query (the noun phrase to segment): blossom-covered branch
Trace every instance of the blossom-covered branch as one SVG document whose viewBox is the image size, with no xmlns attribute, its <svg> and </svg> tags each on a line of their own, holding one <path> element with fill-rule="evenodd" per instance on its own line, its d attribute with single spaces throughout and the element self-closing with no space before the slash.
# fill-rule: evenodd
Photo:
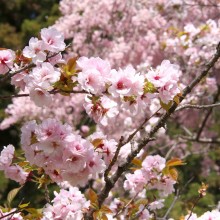
<svg viewBox="0 0 220 220">
<path fill-rule="evenodd" d="M 121 166 L 119 166 L 117 170 L 113 175 L 106 183 L 99 195 L 99 206 L 103 205 L 102 204 L 108 196 L 108 195 L 110 191 L 114 186 L 117 181 L 120 177 L 128 168 L 133 160 L 143 147 L 145 147 L 148 142 L 149 144 L 149 142 L 153 136 L 158 130 L 159 128 L 163 127 L 170 116 L 175 110 L 176 109 L 178 105 L 177 103 L 173 103 L 173 104 L 170 108 L 160 119 L 157 123 L 152 129 L 149 133 L 147 137 L 146 137 L 139 143 L 137 147 L 128 157 L 125 163 Z M 218 60 L 220 56 L 220 44 L 218 44 L 215 55 L 213 57 L 210 61 L 211 62 L 207 63 L 206 67 L 190 84 L 190 85 L 185 88 L 180 98 L 179 102 L 181 102 L 203 78 L 207 75 L 209 71 L 215 64 Z M 86 217 L 86 219 L 92 219 L 92 213 L 90 216 Z"/>
</svg>

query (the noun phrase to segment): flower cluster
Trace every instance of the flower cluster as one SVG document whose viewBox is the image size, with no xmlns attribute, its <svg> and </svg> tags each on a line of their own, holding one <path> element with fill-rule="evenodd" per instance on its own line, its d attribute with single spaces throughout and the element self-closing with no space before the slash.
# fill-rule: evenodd
<svg viewBox="0 0 220 220">
<path fill-rule="evenodd" d="M 92 117 L 96 123 L 100 123 L 105 126 L 108 124 L 108 120 L 115 117 L 119 112 L 119 110 L 124 109 L 138 113 L 138 106 L 150 105 L 152 98 L 160 98 L 161 101 L 166 104 L 174 98 L 180 91 L 178 83 L 181 73 L 178 66 L 172 64 L 167 60 L 162 62 L 161 66 L 158 66 L 156 70 L 151 69 L 150 71 L 144 74 L 138 73 L 136 71 L 132 66 L 127 66 L 126 68 L 117 70 L 111 68 L 109 62 L 103 60 L 99 58 L 87 58 L 83 57 L 76 61 L 81 71 L 78 75 L 78 82 L 82 88 L 90 94 L 86 98 L 86 103 L 84 106 L 88 115 Z M 136 111 L 132 110 L 136 108 Z"/>
<path fill-rule="evenodd" d="M 64 39 L 63 35 L 54 28 L 43 28 L 40 33 L 41 41 L 37 38 L 31 38 L 29 42 L 29 46 L 26 46 L 23 50 L 22 54 L 17 56 L 16 62 L 12 68 L 13 63 L 12 59 L 6 58 L 9 60 L 7 66 L 15 72 L 18 71 L 12 78 L 12 84 L 24 91 L 28 91 L 30 94 L 30 98 L 34 101 L 36 105 L 41 106 L 47 106 L 51 104 L 52 98 L 49 92 L 53 89 L 53 84 L 59 80 L 61 75 L 60 69 L 57 65 L 64 62 L 64 61 L 60 52 L 65 50 L 65 46 Z M 26 68 L 31 62 L 33 68 Z M 24 71 L 19 71 L 20 67 L 24 67 Z"/>
<path fill-rule="evenodd" d="M 130 190 L 130 193 L 134 194 L 142 191 L 144 187 L 149 190 L 153 189 L 157 189 L 160 193 L 161 196 L 166 196 L 170 194 L 174 191 L 174 184 L 177 182 L 168 175 L 164 174 L 163 173 L 163 169 L 165 168 L 166 164 L 166 160 L 160 156 L 158 155 L 154 155 L 156 156 L 147 156 L 142 163 L 142 168 L 137 170 L 132 174 L 126 174 L 126 180 L 124 184 L 124 188 L 127 190 Z"/>
<path fill-rule="evenodd" d="M 70 187 L 69 190 L 67 190 L 61 189 L 59 193 L 55 192 L 54 191 L 55 197 L 52 201 L 52 205 L 48 204 L 44 207 L 43 212 L 43 216 L 42 220 L 49 220 L 53 219 L 56 220 L 60 219 L 65 220 L 78 220 L 83 218 L 83 209 L 85 210 L 89 208 L 90 202 L 86 200 L 82 193 L 80 192 L 78 188 L 74 187 Z"/>
<path fill-rule="evenodd" d="M 14 157 L 14 150 L 15 152 L 14 146 L 10 145 L 6 146 L 8 147 L 3 147 L 5 148 L 1 151 L 0 160 L 0 170 L 3 170 L 6 177 L 20 183 L 20 184 L 24 184 L 26 181 L 29 174 L 29 173 L 24 171 L 22 167 L 21 167 L 17 164 L 12 164 L 12 161 Z"/>
<path fill-rule="evenodd" d="M 158 66 L 156 70 L 152 70 L 147 74 L 147 78 L 157 89 L 158 87 L 159 95 L 160 99 L 165 103 L 167 103 L 171 100 L 179 93 L 180 93 L 180 90 L 177 83 L 179 80 L 180 75 L 181 77 L 181 73 L 179 69 L 179 66 L 171 64 L 170 65 L 170 61 L 166 60 L 162 62 L 160 66 Z"/>
<path fill-rule="evenodd" d="M 85 185 L 89 178 L 95 177 L 100 172 L 104 170 L 105 166 L 104 162 L 99 154 L 95 152 L 92 144 L 88 141 L 84 139 L 79 135 L 73 133 L 71 126 L 67 124 L 62 125 L 61 123 L 54 119 L 47 119 L 38 125 L 35 121 L 31 121 L 25 124 L 22 128 L 21 141 L 22 147 L 25 153 L 25 156 L 30 163 L 38 166 L 43 168 L 46 174 L 49 175 L 52 180 L 58 183 L 64 181 L 68 181 L 72 185 Z"/>
</svg>

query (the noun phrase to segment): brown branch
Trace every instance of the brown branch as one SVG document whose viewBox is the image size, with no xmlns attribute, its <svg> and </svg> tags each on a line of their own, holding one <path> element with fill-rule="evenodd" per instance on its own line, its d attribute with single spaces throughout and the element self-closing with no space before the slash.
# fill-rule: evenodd
<svg viewBox="0 0 220 220">
<path fill-rule="evenodd" d="M 165 124 L 170 117 L 172 113 L 174 113 L 178 105 L 174 102 L 169 110 L 164 114 L 162 116 L 146 137 L 140 142 L 135 150 L 128 155 L 127 160 L 122 166 L 119 166 L 115 173 L 112 176 L 106 183 L 105 185 L 98 196 L 99 205 L 100 207 L 108 196 L 109 193 L 114 186 L 117 181 L 120 177 L 129 167 L 132 161 L 137 155 L 140 151 L 142 149 L 146 146 L 146 144 L 150 142 L 153 139 L 151 139 L 158 130 L 165 125 Z M 210 62 L 205 65 L 205 69 L 183 90 L 182 96 L 179 101 L 181 102 L 203 78 L 207 75 L 209 71 L 215 64 L 218 60 L 220 56 L 220 43 L 219 43 L 216 49 L 217 50 Z M 86 220 L 91 220 L 93 219 L 92 215 L 94 211 L 95 210 L 91 210 L 85 217 Z"/>
<path fill-rule="evenodd" d="M 123 146 L 123 142 L 124 138 L 122 135 L 119 141 L 119 144 L 118 145 L 115 153 L 108 167 L 105 171 L 104 175 L 105 181 L 108 181 L 108 175 L 111 170 L 111 169 L 116 162 L 121 148 Z"/>
<path fill-rule="evenodd" d="M 27 97 L 30 95 L 28 94 L 16 94 L 14 95 L 4 96 L 0 96 L 0 100 L 3 99 L 7 99 L 16 98 L 23 97 Z"/>
<path fill-rule="evenodd" d="M 208 120 L 212 112 L 212 109 L 214 108 L 210 108 L 204 118 L 201 124 L 197 133 L 196 139 L 199 140 L 199 139 L 204 128 L 206 124 L 206 123 Z M 220 94 L 220 85 L 218 88 L 218 91 L 214 97 L 213 105 L 214 104 L 218 101 L 218 98 Z"/>
<path fill-rule="evenodd" d="M 4 82 L 8 79 L 9 79 L 15 75 L 21 72 L 34 67 L 37 66 L 33 63 L 30 64 L 19 69 L 20 70 L 12 71 L 8 72 L 5 76 L 0 79 L 0 82 Z"/>
<path fill-rule="evenodd" d="M 59 93 L 63 92 L 61 93 L 77 94 L 86 94 L 89 92 L 83 91 L 85 90 L 79 91 L 74 91 L 76 90 L 70 91 L 57 90 L 53 90 L 48 92 L 51 94 L 55 94 Z M 6 96 L 0 96 L 0 100 L 3 99 L 19 98 L 20 97 L 27 97 L 30 95 L 26 93 L 27 94 L 18 94 Z"/>
<path fill-rule="evenodd" d="M 163 108 L 159 108 L 158 110 L 149 117 L 146 117 L 143 123 L 131 134 L 129 136 L 125 142 L 123 137 L 122 136 L 120 140 L 119 139 L 119 144 L 118 144 L 116 152 L 111 162 L 106 170 L 104 174 L 105 180 L 108 176 L 109 172 L 110 172 L 112 167 L 115 163 L 117 160 L 121 147 L 125 145 L 131 141 L 138 132 L 142 129 L 143 129 L 143 126 L 154 116 Z"/>
</svg>

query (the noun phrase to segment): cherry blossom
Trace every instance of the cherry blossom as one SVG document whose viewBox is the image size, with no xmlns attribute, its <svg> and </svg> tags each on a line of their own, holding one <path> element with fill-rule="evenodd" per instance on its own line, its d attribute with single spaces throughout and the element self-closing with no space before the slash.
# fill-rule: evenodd
<svg viewBox="0 0 220 220">
<path fill-rule="evenodd" d="M 78 66 L 83 70 L 78 75 L 78 80 L 83 89 L 94 94 L 100 94 L 100 93 L 105 91 L 106 89 L 106 84 L 108 81 L 110 77 L 110 73 L 111 69 L 109 62 L 103 60 L 98 57 L 96 58 L 92 57 L 92 58 L 81 57 L 77 62 Z"/>
<path fill-rule="evenodd" d="M 55 197 L 52 201 L 52 205 L 48 204 L 44 207 L 43 212 L 43 216 L 42 220 L 58 219 L 69 220 L 77 220 L 82 218 L 83 214 L 82 209 L 86 209 L 89 208 L 89 201 L 86 201 L 85 197 L 83 195 L 79 190 L 79 189 L 75 187 L 71 187 L 67 190 L 61 189 L 59 193 L 55 192 L 54 191 Z"/>
<path fill-rule="evenodd" d="M 7 147 L 3 147 L 5 148 L 1 151 L 0 160 L 0 170 L 3 170 L 11 165 L 13 157 L 14 157 L 14 153 L 15 149 L 13 145 L 8 145 Z"/>
<path fill-rule="evenodd" d="M 8 49 L 6 50 L 0 50 L 0 74 L 4 74 L 8 72 L 11 68 L 12 70 L 14 59 L 15 59 L 15 55 L 14 51 Z"/>
<path fill-rule="evenodd" d="M 23 51 L 23 55 L 28 58 L 32 58 L 33 63 L 38 64 L 44 62 L 46 59 L 47 54 L 43 51 L 46 49 L 44 42 L 42 40 L 38 40 L 38 38 L 31 38 L 29 42 L 29 46 L 26 46 Z"/>
<path fill-rule="evenodd" d="M 55 28 L 43 28 L 41 31 L 41 37 L 45 45 L 45 49 L 51 52 L 56 53 L 65 49 L 64 37 L 62 33 L 57 31 Z"/>
<path fill-rule="evenodd" d="M 25 172 L 19 165 L 14 165 L 7 167 L 4 171 L 6 177 L 15 181 L 21 184 L 21 185 L 25 183 L 29 174 L 29 172 Z"/>
</svg>

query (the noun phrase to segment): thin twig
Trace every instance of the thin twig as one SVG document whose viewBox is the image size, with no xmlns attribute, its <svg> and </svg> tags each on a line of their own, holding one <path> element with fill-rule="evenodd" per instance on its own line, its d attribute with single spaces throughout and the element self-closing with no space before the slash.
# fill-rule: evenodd
<svg viewBox="0 0 220 220">
<path fill-rule="evenodd" d="M 162 218 L 159 219 L 161 220 L 166 220 L 166 219 L 173 208 L 175 204 L 179 198 L 182 193 L 189 184 L 194 178 L 195 177 L 191 177 L 186 183 L 181 190 L 177 190 L 176 194 L 170 206 L 165 214 Z"/>
<path fill-rule="evenodd" d="M 48 204 L 49 202 L 50 204 L 50 199 L 48 187 L 46 183 L 44 185 L 45 194 L 45 198 Z"/>
<path fill-rule="evenodd" d="M 153 117 L 163 108 L 161 107 L 149 117 L 146 117 L 143 123 L 130 135 L 129 136 L 125 142 L 122 144 L 124 145 L 130 142 L 137 133 L 142 129 L 143 129 L 143 126 Z"/>
<path fill-rule="evenodd" d="M 203 105 L 196 105 L 186 104 L 181 106 L 177 108 L 175 112 L 188 108 L 203 109 L 211 108 L 215 107 L 219 107 L 220 105 L 220 103 L 215 103 L 217 104 Z"/>
<path fill-rule="evenodd" d="M 16 209 L 16 210 L 12 212 L 0 217 L 0 219 L 3 219 L 7 217 L 12 215 L 12 216 L 17 213 L 20 212 L 20 209 Z"/>
<path fill-rule="evenodd" d="M 118 211 L 113 217 L 114 218 L 115 218 L 119 215 L 133 202 L 137 197 L 140 192 L 136 193 L 134 197 L 130 200 L 129 201 L 124 207 L 123 205 L 123 208 Z"/>
<path fill-rule="evenodd" d="M 201 198 L 200 194 L 194 203 L 190 213 L 187 219 L 188 220 L 189 220 L 193 213 L 193 211 L 195 207 L 198 203 L 199 201 L 202 197 Z"/>
<path fill-rule="evenodd" d="M 208 120 L 212 112 L 212 109 L 214 108 L 210 108 L 204 118 L 198 130 L 196 138 L 198 141 L 204 128 L 206 124 L 206 123 Z M 213 105 L 214 104 L 218 101 L 218 98 L 220 94 L 220 86 L 218 86 L 218 91 L 214 97 Z"/>
</svg>

